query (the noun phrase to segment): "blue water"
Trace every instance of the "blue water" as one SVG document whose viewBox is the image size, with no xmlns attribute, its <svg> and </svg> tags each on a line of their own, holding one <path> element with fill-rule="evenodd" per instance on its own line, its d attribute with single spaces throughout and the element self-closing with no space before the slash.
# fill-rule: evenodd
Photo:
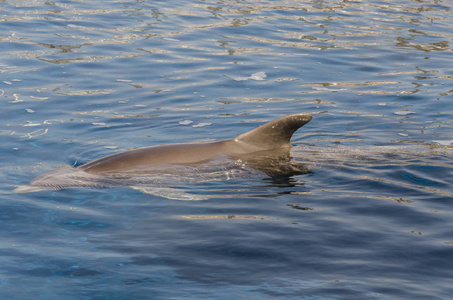
<svg viewBox="0 0 453 300">
<path fill-rule="evenodd" d="M 208 1 L 24 1 L 0 1 L 0 100 L 1 175 L 0 180 L 0 299 L 449 299 L 453 293 L 453 122 L 452 2 L 446 1 Z M 260 178 L 201 183 L 180 188 L 210 195 L 207 201 L 177 201 L 126 188 L 102 189 L 80 189 L 17 194 L 12 189 L 59 165 L 75 165 L 128 148 L 176 142 L 220 140 L 230 138 L 280 116 L 301 112 L 313 114 L 313 120 L 294 135 L 293 144 L 297 147 L 365 148 L 371 154 L 375 146 L 436 145 L 434 152 L 427 146 L 407 157 L 379 155 L 375 162 L 335 154 L 308 174 L 276 179 Z"/>
</svg>

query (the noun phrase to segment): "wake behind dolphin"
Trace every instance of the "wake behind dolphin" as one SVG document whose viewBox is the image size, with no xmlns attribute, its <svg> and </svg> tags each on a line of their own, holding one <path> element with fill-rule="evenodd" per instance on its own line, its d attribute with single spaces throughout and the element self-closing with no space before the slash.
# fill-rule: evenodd
<svg viewBox="0 0 453 300">
<path fill-rule="evenodd" d="M 302 174 L 309 171 L 301 165 L 293 164 L 289 155 L 291 147 L 290 140 L 294 132 L 311 120 L 313 116 L 306 114 L 293 114 L 272 121 L 232 139 L 217 142 L 161 145 L 139 148 L 106 156 L 84 164 L 75 168 L 66 166 L 39 175 L 27 185 L 20 186 L 14 191 L 22 193 L 73 188 L 107 188 L 119 186 L 125 186 L 136 187 L 142 184 L 152 183 L 158 187 L 162 178 L 167 184 L 170 178 L 186 181 L 196 181 L 207 176 L 211 180 L 223 180 L 231 178 L 241 178 L 267 174 L 269 176 Z"/>
</svg>

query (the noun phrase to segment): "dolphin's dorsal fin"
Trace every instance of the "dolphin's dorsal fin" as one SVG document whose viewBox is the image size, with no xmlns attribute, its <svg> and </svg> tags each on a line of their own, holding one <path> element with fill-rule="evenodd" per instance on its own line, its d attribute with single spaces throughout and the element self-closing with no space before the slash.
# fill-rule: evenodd
<svg viewBox="0 0 453 300">
<path fill-rule="evenodd" d="M 293 114 L 272 121 L 250 131 L 236 137 L 234 140 L 262 148 L 263 150 L 268 149 L 276 149 L 286 147 L 291 147 L 290 140 L 294 132 L 307 123 L 312 119 L 312 116 L 308 114 Z"/>
</svg>

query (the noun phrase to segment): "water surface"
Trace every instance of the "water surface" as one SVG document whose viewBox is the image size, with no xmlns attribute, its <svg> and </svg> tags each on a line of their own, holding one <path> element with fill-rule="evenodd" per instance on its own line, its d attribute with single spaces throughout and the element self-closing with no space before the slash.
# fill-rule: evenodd
<svg viewBox="0 0 453 300">
<path fill-rule="evenodd" d="M 2 143 L 0 216 L 0 296 L 9 299 L 379 299 L 448 299 L 453 292 L 453 210 L 452 131 L 453 107 L 452 4 L 447 1 L 145 1 L 25 1 L 0 1 L 0 98 L 2 102 L 0 133 Z M 283 115 L 302 112 L 313 114 L 314 119 L 293 136 L 294 156 L 313 165 L 312 173 L 282 178 L 259 177 L 192 183 L 168 182 L 180 190 L 204 196 L 204 201 L 182 201 L 127 188 L 99 189 L 79 189 L 22 194 L 12 193 L 14 188 L 57 166 L 78 164 L 132 147 L 179 142 L 220 140 L 230 138 Z"/>
</svg>

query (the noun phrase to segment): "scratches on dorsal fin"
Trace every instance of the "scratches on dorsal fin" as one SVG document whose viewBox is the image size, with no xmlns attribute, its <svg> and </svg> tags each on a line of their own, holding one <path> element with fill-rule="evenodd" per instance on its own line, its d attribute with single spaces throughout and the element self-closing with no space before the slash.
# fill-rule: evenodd
<svg viewBox="0 0 453 300">
<path fill-rule="evenodd" d="M 312 116 L 308 114 L 293 114 L 274 120 L 243 134 L 237 136 L 234 140 L 262 148 L 263 149 L 276 149 L 286 147 L 291 147 L 290 140 L 295 131 L 307 123 L 312 119 Z"/>
</svg>

